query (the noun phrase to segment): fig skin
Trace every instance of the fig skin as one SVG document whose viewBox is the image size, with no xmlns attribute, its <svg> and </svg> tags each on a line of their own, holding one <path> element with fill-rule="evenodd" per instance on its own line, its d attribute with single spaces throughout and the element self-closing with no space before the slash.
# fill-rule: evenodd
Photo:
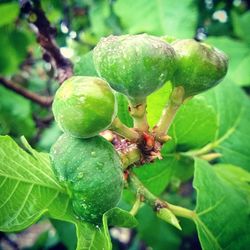
<svg viewBox="0 0 250 250">
<path fill-rule="evenodd" d="M 139 100 L 143 99 L 159 88 L 165 83 L 172 78 L 175 68 L 175 52 L 172 47 L 160 38 L 144 34 L 139 35 L 133 35 L 111 36 L 102 39 L 95 48 L 93 54 L 94 63 L 99 76 L 107 80 L 113 89 L 127 96 L 132 100 Z"/>
<path fill-rule="evenodd" d="M 88 222 L 99 224 L 101 222 L 103 213 L 116 206 L 121 196 L 123 188 L 123 175 L 121 162 L 119 157 L 112 144 L 100 136 L 98 136 L 86 139 L 75 138 L 63 133 L 52 147 L 50 153 L 52 164 L 52 168 L 57 178 L 62 185 L 65 186 L 69 194 L 73 210 L 77 217 Z"/>
<path fill-rule="evenodd" d="M 117 113 L 117 105 L 114 93 L 107 82 L 97 77 L 77 76 L 73 76 L 64 82 L 57 91 L 52 105 L 52 109 L 55 119 L 62 131 L 71 135 L 72 136 L 80 138 L 87 138 L 95 136 L 110 126 L 114 119 Z"/>
<path fill-rule="evenodd" d="M 177 59 L 177 67 L 173 78 L 173 82 L 174 87 L 183 86 L 185 93 L 185 98 L 193 96 L 209 89 L 215 86 L 223 79 L 227 72 L 228 64 L 228 57 L 221 51 L 207 44 L 203 43 L 190 39 L 185 39 L 183 40 L 177 40 L 171 44 L 175 50 Z"/>
</svg>

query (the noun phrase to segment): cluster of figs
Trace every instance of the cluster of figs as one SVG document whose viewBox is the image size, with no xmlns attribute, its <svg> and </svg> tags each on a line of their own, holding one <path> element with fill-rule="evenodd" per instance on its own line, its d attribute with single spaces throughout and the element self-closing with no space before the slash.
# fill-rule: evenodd
<svg viewBox="0 0 250 250">
<path fill-rule="evenodd" d="M 222 80 L 227 71 L 228 60 L 225 54 L 212 46 L 190 39 L 179 40 L 169 43 L 165 39 L 145 34 L 134 35 L 110 36 L 102 39 L 93 50 L 93 61 L 100 78 L 88 76 L 74 76 L 66 80 L 56 92 L 52 108 L 55 119 L 63 133 L 51 148 L 51 155 L 53 171 L 58 179 L 65 187 L 70 197 L 73 210 L 80 219 L 93 223 L 100 223 L 103 213 L 116 206 L 121 196 L 123 188 L 123 170 L 120 158 L 112 144 L 98 134 L 103 131 L 111 128 L 117 116 L 117 103 L 115 95 L 115 91 L 122 93 L 134 104 L 142 102 L 149 95 L 167 83 L 171 83 L 173 88 L 181 86 L 184 91 L 184 99 L 191 97 L 216 85 Z"/>
</svg>

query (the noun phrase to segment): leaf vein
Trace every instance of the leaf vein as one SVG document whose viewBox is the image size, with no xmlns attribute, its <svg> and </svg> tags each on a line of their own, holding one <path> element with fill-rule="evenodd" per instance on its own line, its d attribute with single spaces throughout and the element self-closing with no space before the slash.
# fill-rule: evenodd
<svg viewBox="0 0 250 250">
<path fill-rule="evenodd" d="M 210 238 L 211 241 L 216 245 L 216 249 L 218 250 L 222 250 L 222 249 L 216 238 L 215 236 L 214 238 L 214 236 L 208 228 L 198 216 L 196 219 L 196 220 L 200 225 L 203 229 L 206 234 L 207 234 L 208 238 Z"/>
<path fill-rule="evenodd" d="M 19 180 L 17 183 L 16 181 L 15 187 L 14 185 L 13 189 L 8 196 L 5 201 L 1 204 L 0 209 L 5 206 L 5 204 L 9 201 L 16 190 L 20 183 Z"/>
<path fill-rule="evenodd" d="M 7 177 L 5 176 L 3 181 L 2 182 L 0 186 L 1 189 L 2 187 L 5 183 L 7 179 Z"/>
<path fill-rule="evenodd" d="M 210 207 L 209 207 L 206 209 L 196 214 L 200 216 L 210 212 L 216 208 L 225 200 L 226 196 L 225 196 L 223 197 L 217 202 L 216 203 L 216 204 Z"/>
<path fill-rule="evenodd" d="M 29 188 L 25 198 L 22 203 L 20 207 L 16 213 L 8 223 L 9 224 L 15 220 L 20 214 L 24 207 L 28 199 L 28 198 L 30 195 L 33 189 L 34 185 L 32 184 Z"/>
</svg>

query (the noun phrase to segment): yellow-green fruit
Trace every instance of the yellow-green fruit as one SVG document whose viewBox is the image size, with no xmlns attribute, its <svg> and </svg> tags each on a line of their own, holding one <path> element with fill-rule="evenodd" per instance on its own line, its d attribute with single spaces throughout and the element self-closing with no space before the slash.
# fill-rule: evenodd
<svg viewBox="0 0 250 250">
<path fill-rule="evenodd" d="M 116 206 L 121 196 L 123 188 L 123 176 L 121 162 L 119 157 L 112 144 L 107 141 L 102 137 L 98 136 L 86 139 L 74 138 L 68 135 L 63 134 L 52 147 L 50 152 L 52 163 L 52 167 L 55 174 L 59 181 L 66 187 L 75 213 L 80 219 L 94 223 L 101 223 L 103 213 Z"/>
<path fill-rule="evenodd" d="M 207 44 L 203 43 L 190 39 L 186 39 L 182 40 L 177 40 L 171 44 L 175 50 L 177 59 L 177 67 L 173 79 L 173 83 L 174 87 L 181 86 L 185 89 L 185 97 L 192 96 L 211 88 L 219 83 L 223 79 L 226 74 L 228 66 L 228 57 L 221 51 Z"/>
<path fill-rule="evenodd" d="M 139 100 L 144 98 L 162 86 L 166 81 L 171 80 L 175 69 L 175 53 L 172 47 L 159 38 L 145 34 L 139 35 L 110 36 L 101 40 L 95 48 L 93 53 L 93 57 L 96 69 L 100 76 L 108 81 L 113 89 L 126 95 L 131 99 Z"/>
<path fill-rule="evenodd" d="M 65 81 L 57 91 L 55 97 L 52 108 L 55 119 L 62 130 L 72 136 L 80 138 L 88 138 L 97 135 L 102 131 L 108 128 L 117 114 L 117 106 L 115 96 L 112 90 L 107 82 L 97 77 L 77 76 L 73 76 Z"/>
</svg>

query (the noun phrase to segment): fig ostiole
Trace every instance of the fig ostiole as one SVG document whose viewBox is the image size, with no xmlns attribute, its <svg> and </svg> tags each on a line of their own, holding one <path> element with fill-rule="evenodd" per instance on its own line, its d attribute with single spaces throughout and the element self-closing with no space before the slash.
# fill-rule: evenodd
<svg viewBox="0 0 250 250">
<path fill-rule="evenodd" d="M 73 210 L 77 217 L 86 221 L 97 224 L 101 222 L 103 213 L 116 206 L 121 196 L 123 188 L 123 176 L 121 160 L 118 154 L 115 150 L 112 144 L 99 135 L 88 139 L 74 138 L 67 134 L 63 134 L 52 147 L 50 152 L 52 163 L 52 168 L 60 183 L 65 186 L 68 192 Z"/>
</svg>

